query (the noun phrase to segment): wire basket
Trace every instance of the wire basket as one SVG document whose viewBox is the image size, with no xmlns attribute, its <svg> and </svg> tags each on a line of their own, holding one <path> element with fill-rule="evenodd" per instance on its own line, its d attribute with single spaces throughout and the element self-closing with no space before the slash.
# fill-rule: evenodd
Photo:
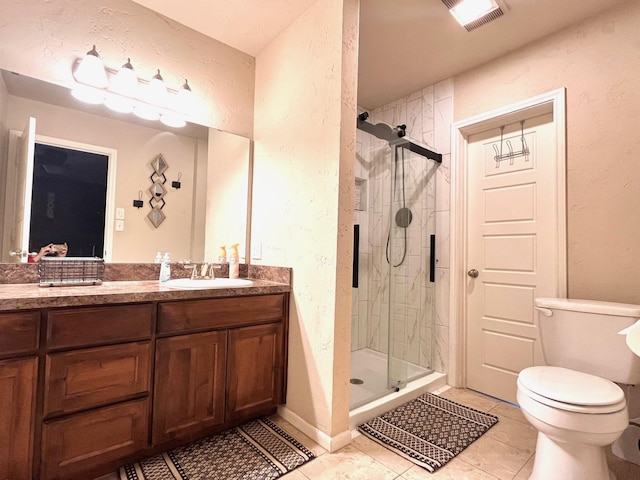
<svg viewBox="0 0 640 480">
<path fill-rule="evenodd" d="M 40 286 L 65 286 L 88 285 L 101 285 L 104 272 L 104 260 L 100 258 L 86 257 L 42 257 L 38 263 L 38 270 L 40 281 Z"/>
</svg>

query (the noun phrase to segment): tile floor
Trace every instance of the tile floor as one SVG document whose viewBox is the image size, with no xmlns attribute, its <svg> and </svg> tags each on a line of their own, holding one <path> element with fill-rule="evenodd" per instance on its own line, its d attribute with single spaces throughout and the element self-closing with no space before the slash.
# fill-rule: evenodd
<svg viewBox="0 0 640 480">
<path fill-rule="evenodd" d="M 499 422 L 484 435 L 443 467 L 433 474 L 395 454 L 364 436 L 358 435 L 351 444 L 333 453 L 329 453 L 286 421 L 276 416 L 271 419 L 315 453 L 317 458 L 284 476 L 282 480 L 327 480 L 338 479 L 363 480 L 527 480 L 531 472 L 535 450 L 536 432 L 524 418 L 517 407 L 468 390 L 450 389 L 440 393 L 444 397 L 484 411 L 491 412 L 499 417 Z M 640 466 L 619 459 L 610 454 L 608 464 L 619 480 L 640 480 Z M 98 480 L 116 480 L 116 475 L 108 475 Z"/>
</svg>

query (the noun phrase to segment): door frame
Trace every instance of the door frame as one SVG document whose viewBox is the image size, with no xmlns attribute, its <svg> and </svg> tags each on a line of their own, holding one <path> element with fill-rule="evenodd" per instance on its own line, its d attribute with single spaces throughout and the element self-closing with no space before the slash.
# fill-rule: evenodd
<svg viewBox="0 0 640 480">
<path fill-rule="evenodd" d="M 108 157 L 107 183 L 105 213 L 104 244 L 104 251 L 99 253 L 106 263 L 112 261 L 115 214 L 115 200 L 117 160 L 117 150 L 112 148 L 96 145 L 77 142 L 61 138 L 39 135 L 36 130 L 35 135 L 35 143 L 98 154 L 103 155 Z M 9 134 L 8 149 L 10 158 L 15 157 L 17 147 L 17 143 L 22 135 L 22 132 L 10 129 Z M 16 178 L 15 165 L 9 160 L 6 175 L 7 181 Z M 3 244 L 2 249 L 10 248 L 8 227 L 5 222 L 3 234 L 6 245 Z M 5 202 L 5 212 L 9 207 Z"/>
<path fill-rule="evenodd" d="M 557 183 L 556 201 L 557 209 L 557 221 L 558 289 L 557 296 L 562 298 L 567 296 L 567 265 L 566 188 L 566 91 L 564 87 L 452 123 L 451 132 L 451 218 L 450 229 L 451 251 L 451 289 L 449 301 L 450 312 L 448 370 L 448 383 L 453 386 L 462 388 L 466 387 L 466 301 L 467 293 L 466 289 L 467 223 L 467 209 L 468 139 L 470 135 L 513 122 L 522 118 L 552 112 L 555 123 Z"/>
</svg>

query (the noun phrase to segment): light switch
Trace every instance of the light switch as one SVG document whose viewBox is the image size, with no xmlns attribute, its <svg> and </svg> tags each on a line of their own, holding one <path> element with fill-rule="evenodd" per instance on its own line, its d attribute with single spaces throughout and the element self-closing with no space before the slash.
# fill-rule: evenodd
<svg viewBox="0 0 640 480">
<path fill-rule="evenodd" d="M 115 225 L 115 230 L 118 231 L 124 231 L 124 221 L 122 220 L 116 220 Z"/>
<path fill-rule="evenodd" d="M 257 260 L 263 259 L 262 258 L 262 243 L 260 242 L 256 242 L 251 244 L 251 258 Z"/>
<path fill-rule="evenodd" d="M 125 217 L 125 212 L 124 208 L 116 208 L 116 219 L 124 219 Z"/>
</svg>

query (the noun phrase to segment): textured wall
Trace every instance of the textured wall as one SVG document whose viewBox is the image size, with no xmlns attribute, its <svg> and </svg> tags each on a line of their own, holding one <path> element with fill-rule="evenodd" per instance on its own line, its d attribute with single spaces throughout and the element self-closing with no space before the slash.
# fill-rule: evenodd
<svg viewBox="0 0 640 480">
<path fill-rule="evenodd" d="M 95 44 L 106 65 L 117 70 L 130 57 L 139 77 L 149 79 L 159 67 L 168 86 L 177 88 L 188 79 L 199 106 L 192 120 L 198 123 L 248 137 L 252 136 L 255 59 L 216 40 L 210 38 L 128 0 L 102 0 L 98 1 L 74 0 L 3 0 L 0 27 L 0 67 L 63 86 L 71 86 L 73 81 L 71 68 L 75 60 L 81 57 Z"/>
<path fill-rule="evenodd" d="M 332 436 L 348 430 L 349 358 L 351 299 L 351 235 L 353 220 L 353 170 L 355 151 L 357 7 L 356 0 L 319 0 L 257 56 L 256 63 L 256 89 L 252 243 L 262 245 L 262 264 L 292 266 L 294 271 L 289 348 L 289 373 L 287 407 L 309 424 Z"/>
<path fill-rule="evenodd" d="M 640 132 L 637 127 L 640 116 L 640 54 L 640 2 L 630 1 L 619 7 L 478 68 L 455 77 L 455 121 L 565 86 L 567 94 L 568 292 L 570 297 L 633 303 L 640 303 L 640 186 Z"/>
</svg>

